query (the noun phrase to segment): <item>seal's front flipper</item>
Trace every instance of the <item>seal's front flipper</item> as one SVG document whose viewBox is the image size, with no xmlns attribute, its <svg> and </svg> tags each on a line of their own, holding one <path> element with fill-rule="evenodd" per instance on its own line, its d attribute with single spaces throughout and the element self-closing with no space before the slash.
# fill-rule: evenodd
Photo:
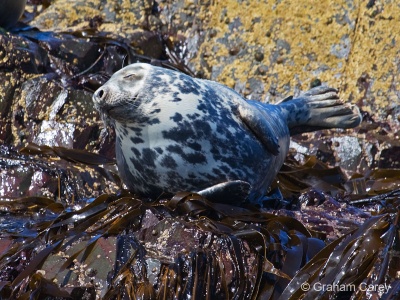
<svg viewBox="0 0 400 300">
<path fill-rule="evenodd" d="M 238 108 L 239 115 L 241 119 L 253 133 L 257 138 L 266 148 L 270 153 L 276 156 L 279 154 L 279 147 L 277 133 L 275 132 L 266 118 L 266 116 L 256 107 L 249 104 L 240 104 Z"/>
<path fill-rule="evenodd" d="M 198 193 L 207 199 L 212 202 L 224 203 L 229 204 L 239 204 L 245 202 L 249 195 L 250 190 L 252 186 L 247 182 L 239 180 L 234 181 L 230 181 L 221 183 L 200 191 Z"/>
</svg>

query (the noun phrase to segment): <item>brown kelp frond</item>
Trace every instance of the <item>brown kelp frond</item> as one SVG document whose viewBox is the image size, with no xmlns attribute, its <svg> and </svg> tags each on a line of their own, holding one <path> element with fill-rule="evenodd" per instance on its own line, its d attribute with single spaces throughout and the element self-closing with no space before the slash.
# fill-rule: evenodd
<svg viewBox="0 0 400 300">
<path fill-rule="evenodd" d="M 301 194 L 298 211 L 278 210 L 274 211 L 252 206 L 240 207 L 211 202 L 196 193 L 182 192 L 169 199 L 161 199 L 151 203 L 142 201 L 128 192 L 101 195 L 81 207 L 76 207 L 45 197 L 27 197 L 1 202 L 2 214 L 14 217 L 23 215 L 21 225 L 3 230 L 0 246 L 5 249 L 0 256 L 0 295 L 7 298 L 30 297 L 38 299 L 48 297 L 80 299 L 85 294 L 91 299 L 97 297 L 108 299 L 140 298 L 153 299 L 187 298 L 210 299 L 291 299 L 334 296 L 364 298 L 372 295 L 394 299 L 399 291 L 397 281 L 400 249 L 397 240 L 399 213 L 395 208 L 399 206 L 398 192 L 394 191 L 377 195 L 359 195 L 346 193 L 346 179 L 339 169 L 332 169 L 311 157 L 302 164 L 288 161 L 280 176 L 294 179 L 278 182 L 287 186 L 291 181 L 290 196 Z M 109 161 L 89 155 L 78 155 L 64 150 L 32 147 L 31 155 L 58 157 L 82 165 L 104 164 Z M 362 199 L 371 199 L 358 205 L 381 205 L 382 209 L 373 214 L 347 204 Z M 316 190 L 313 182 L 328 188 L 338 196 Z M 366 182 L 380 179 L 375 176 L 366 178 Z M 324 217 L 317 220 L 317 214 Z"/>
</svg>

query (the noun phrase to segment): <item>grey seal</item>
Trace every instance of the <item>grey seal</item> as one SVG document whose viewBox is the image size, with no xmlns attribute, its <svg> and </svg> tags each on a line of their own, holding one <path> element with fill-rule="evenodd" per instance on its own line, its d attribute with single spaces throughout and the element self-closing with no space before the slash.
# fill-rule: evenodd
<svg viewBox="0 0 400 300">
<path fill-rule="evenodd" d="M 262 198 L 281 167 L 289 150 L 290 134 L 292 129 L 297 132 L 328 128 L 349 128 L 357 126 L 361 121 L 360 111 L 356 106 L 347 104 L 340 100 L 335 89 L 325 86 L 320 86 L 303 93 L 296 99 L 289 98 L 276 105 L 247 100 L 233 90 L 216 82 L 193 78 L 178 72 L 142 63 L 134 63 L 118 71 L 101 87 L 92 96 L 96 108 L 115 129 L 116 135 L 116 159 L 121 178 L 130 190 L 139 196 L 153 199 L 181 191 L 197 192 L 212 201 L 237 203 L 244 200 L 255 203 Z"/>
<path fill-rule="evenodd" d="M 22 15 L 24 11 L 26 3 L 26 0 L 1 0 L 0 9 L 0 27 L 8 28 L 16 24 L 19 19 Z"/>
</svg>

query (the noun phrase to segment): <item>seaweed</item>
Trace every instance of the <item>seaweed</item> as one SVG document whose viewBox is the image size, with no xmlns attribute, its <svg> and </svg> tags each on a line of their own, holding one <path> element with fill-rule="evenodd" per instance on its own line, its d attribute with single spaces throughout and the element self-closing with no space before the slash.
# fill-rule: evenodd
<svg viewBox="0 0 400 300">
<path fill-rule="evenodd" d="M 396 300 L 400 291 L 397 278 L 399 267 L 399 200 L 397 191 L 375 195 L 362 195 L 369 201 L 352 200 L 352 195 L 344 195 L 346 180 L 340 169 L 329 167 L 311 157 L 302 164 L 287 161 L 278 178 L 293 178 L 287 190 L 289 180 L 279 180 L 278 187 L 304 197 L 313 190 L 309 182 L 324 184 L 337 196 L 338 204 L 363 205 L 379 202 L 384 206 L 379 212 L 365 218 L 364 222 L 331 240 L 284 210 L 271 211 L 260 207 L 240 207 L 211 202 L 196 193 L 182 192 L 169 199 L 146 202 L 123 190 L 120 194 L 103 194 L 79 209 L 72 209 L 69 205 L 44 197 L 27 197 L 1 202 L 2 206 L 9 206 L 9 213 L 17 214 L 23 211 L 27 214 L 47 213 L 46 220 L 31 221 L 29 227 L 20 232 L 2 234 L 3 238 L 13 239 L 0 258 L 0 293 L 3 298 L 64 299 L 77 299 L 84 293 L 94 299 L 100 296 L 104 299 L 138 298 L 143 299 L 185 299 L 189 298 L 208 299 L 332 299 L 362 299 L 373 296 Z M 101 156 L 57 147 L 41 147 L 30 145 L 21 151 L 26 154 L 53 157 L 91 166 L 113 163 Z M 72 279 L 74 271 L 89 264 L 94 267 L 102 243 L 113 240 L 114 262 L 107 271 L 107 278 L 102 278 L 95 270 L 85 271 L 87 283 L 82 285 L 77 278 Z M 325 201 L 304 204 L 308 209 L 324 205 Z M 108 286 L 101 289 L 93 283 L 106 279 Z M 380 180 L 379 172 L 372 172 L 368 180 Z M 386 179 L 390 176 L 397 178 L 397 172 L 384 172 Z M 187 231 L 194 242 L 186 241 L 182 234 Z M 50 264 L 56 271 L 45 273 Z M 179 243 L 184 248 L 172 251 Z M 89 290 L 76 290 L 84 287 Z M 160 245 L 161 237 L 165 243 Z"/>
</svg>

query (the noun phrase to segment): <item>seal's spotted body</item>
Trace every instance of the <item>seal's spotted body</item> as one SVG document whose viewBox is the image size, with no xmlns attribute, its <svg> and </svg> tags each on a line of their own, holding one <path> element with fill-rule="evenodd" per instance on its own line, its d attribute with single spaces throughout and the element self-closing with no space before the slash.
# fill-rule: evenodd
<svg viewBox="0 0 400 300">
<path fill-rule="evenodd" d="M 263 196 L 282 165 L 289 147 L 289 128 L 301 125 L 324 127 L 355 127 L 360 121 L 358 110 L 342 104 L 338 99 L 335 89 L 320 87 L 303 94 L 302 98 L 284 102 L 279 105 L 268 105 L 253 101 L 247 101 L 234 91 L 215 82 L 195 79 L 180 73 L 149 65 L 137 63 L 129 66 L 115 73 L 108 82 L 95 92 L 94 99 L 96 107 L 109 118 L 115 127 L 117 139 L 116 144 L 117 163 L 122 179 L 132 191 L 141 196 L 156 198 L 165 193 L 174 193 L 180 191 L 197 191 L 214 200 L 222 195 L 231 197 L 245 195 L 249 201 L 255 201 Z M 325 114 L 322 119 L 315 114 Z"/>
</svg>

